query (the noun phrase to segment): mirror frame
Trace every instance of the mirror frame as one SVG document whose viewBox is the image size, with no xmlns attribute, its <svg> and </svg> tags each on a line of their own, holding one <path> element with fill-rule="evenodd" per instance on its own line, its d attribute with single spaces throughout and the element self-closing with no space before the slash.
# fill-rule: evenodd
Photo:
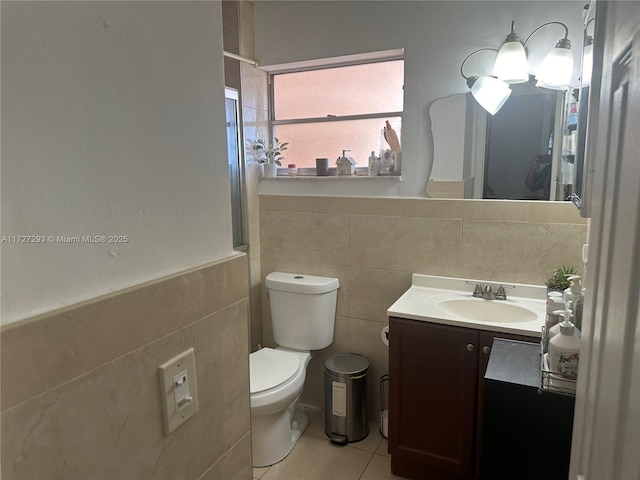
<svg viewBox="0 0 640 480">
<path fill-rule="evenodd" d="M 591 196 L 593 188 L 594 157 L 593 153 L 595 150 L 594 145 L 596 134 L 592 131 L 595 127 L 594 122 L 589 120 L 598 117 L 598 103 L 601 87 L 601 77 L 592 73 L 602 71 L 603 45 L 595 40 L 604 36 L 598 29 L 603 27 L 602 22 L 596 22 L 597 10 L 597 0 L 591 0 L 585 14 L 584 23 L 582 52 L 581 56 L 580 95 L 580 106 L 578 120 L 578 134 L 583 136 L 578 138 L 578 158 L 582 159 L 581 170 L 576 173 L 581 174 L 580 189 L 572 198 L 573 203 L 579 210 L 582 217 L 589 218 L 591 214 Z M 587 81 L 583 78 L 584 58 L 584 47 L 590 25 L 593 25 L 593 62 L 591 79 Z"/>
</svg>

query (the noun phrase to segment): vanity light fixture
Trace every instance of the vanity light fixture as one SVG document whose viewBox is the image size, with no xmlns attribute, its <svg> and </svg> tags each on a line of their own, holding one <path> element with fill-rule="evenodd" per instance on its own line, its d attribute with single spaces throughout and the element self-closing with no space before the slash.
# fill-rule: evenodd
<svg viewBox="0 0 640 480">
<path fill-rule="evenodd" d="M 512 21 L 511 32 L 506 38 L 498 54 L 494 68 L 494 74 L 500 79 L 509 83 L 521 83 L 528 80 L 528 67 L 525 48 L 532 36 L 544 27 L 555 24 L 560 25 L 565 28 L 565 35 L 557 42 L 555 46 L 545 57 L 541 63 L 536 74 L 537 86 L 550 89 L 562 90 L 568 88 L 573 70 L 573 57 L 571 51 L 571 43 L 568 37 L 568 28 L 565 24 L 555 21 L 546 23 L 536 28 L 522 44 L 515 30 L 515 21 Z"/>
<path fill-rule="evenodd" d="M 482 51 L 497 51 L 497 49 L 491 48 L 482 48 L 471 53 L 464 59 L 460 67 L 460 72 L 475 99 L 487 112 L 493 115 L 499 111 L 510 95 L 512 91 L 507 83 L 492 76 L 471 76 L 467 77 L 463 72 L 463 66 L 470 57 Z"/>
<path fill-rule="evenodd" d="M 588 86 L 590 83 L 592 75 L 593 63 L 593 37 L 587 36 L 584 47 L 583 52 L 583 60 L 581 77 L 583 86 Z"/>
<path fill-rule="evenodd" d="M 587 30 L 589 26 L 596 18 L 592 18 L 586 23 L 584 32 L 582 61 L 581 76 L 581 85 L 586 86 L 590 85 L 593 67 L 593 50 L 594 40 L 593 36 L 587 34 Z"/>
<path fill-rule="evenodd" d="M 515 21 L 512 21 L 510 34 L 508 34 L 498 52 L 494 66 L 494 75 L 498 78 L 510 84 L 524 83 L 529 80 L 528 66 L 526 54 L 524 46 L 519 37 L 515 32 Z"/>
</svg>

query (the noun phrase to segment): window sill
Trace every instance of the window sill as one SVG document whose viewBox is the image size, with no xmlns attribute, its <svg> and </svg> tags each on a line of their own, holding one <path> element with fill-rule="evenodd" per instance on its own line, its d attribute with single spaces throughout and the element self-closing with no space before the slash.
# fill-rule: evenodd
<svg viewBox="0 0 640 480">
<path fill-rule="evenodd" d="M 395 181 L 399 182 L 403 180 L 400 175 L 382 175 L 378 176 L 354 175 L 349 176 L 345 175 L 320 176 L 302 175 L 291 176 L 287 175 L 279 175 L 275 177 L 261 178 L 260 181 L 330 181 L 343 180 L 356 181 L 360 180 L 379 181 L 383 180 L 386 181 Z"/>
<path fill-rule="evenodd" d="M 394 179 L 397 181 L 401 181 L 401 174 L 382 174 L 378 176 L 369 176 L 367 167 L 357 167 L 356 172 L 352 175 L 336 175 L 336 169 L 333 167 L 329 168 L 329 175 L 317 176 L 315 168 L 300 168 L 297 175 L 290 176 L 287 168 L 279 167 L 277 171 L 277 177 L 261 177 L 261 180 L 281 180 L 285 179 L 292 180 L 296 180 L 300 179 L 305 180 L 320 180 L 320 181 L 345 179 L 350 180 L 358 179 L 359 180 L 373 180 L 386 179 L 384 180 Z"/>
</svg>

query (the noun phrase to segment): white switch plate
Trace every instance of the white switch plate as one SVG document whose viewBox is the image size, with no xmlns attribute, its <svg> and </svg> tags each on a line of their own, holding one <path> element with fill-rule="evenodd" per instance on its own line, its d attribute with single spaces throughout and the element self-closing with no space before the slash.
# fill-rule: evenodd
<svg viewBox="0 0 640 480">
<path fill-rule="evenodd" d="M 195 349 L 191 348 L 159 366 L 159 371 L 164 418 L 165 434 L 168 435 L 192 416 L 198 411 L 197 389 L 194 354 Z"/>
</svg>

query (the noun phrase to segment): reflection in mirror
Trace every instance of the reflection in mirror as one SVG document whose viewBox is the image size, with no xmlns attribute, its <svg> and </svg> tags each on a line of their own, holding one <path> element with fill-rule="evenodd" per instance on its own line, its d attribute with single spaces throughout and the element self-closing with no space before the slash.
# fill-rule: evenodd
<svg viewBox="0 0 640 480">
<path fill-rule="evenodd" d="M 574 203 L 580 210 L 582 217 L 590 217 L 590 194 L 591 188 L 589 171 L 594 167 L 589 164 L 587 152 L 588 142 L 588 110 L 594 59 L 594 47 L 596 4 L 595 0 L 591 0 L 590 4 L 585 7 L 584 19 L 583 45 L 580 80 L 578 117 L 577 128 L 576 177 L 574 194 L 570 197 Z"/>
<path fill-rule="evenodd" d="M 559 143 L 553 140 L 561 138 L 564 103 L 564 92 L 551 91 L 537 88 L 531 81 L 524 84 L 512 85 L 513 92 L 510 98 L 496 115 L 490 116 L 467 94 L 454 95 L 433 102 L 430 112 L 434 145 L 434 164 L 427 190 L 429 196 L 443 198 L 466 198 L 552 200 L 565 197 L 566 184 L 571 185 L 572 167 L 560 154 Z"/>
<path fill-rule="evenodd" d="M 554 131 L 558 97 L 558 93 L 540 90 L 531 84 L 512 85 L 513 93 L 510 99 L 496 115 L 488 118 L 485 155 L 484 160 L 484 176 L 482 198 L 498 199 L 547 200 L 554 198 L 555 188 L 552 189 L 552 172 L 556 170 L 553 163 Z"/>
</svg>

